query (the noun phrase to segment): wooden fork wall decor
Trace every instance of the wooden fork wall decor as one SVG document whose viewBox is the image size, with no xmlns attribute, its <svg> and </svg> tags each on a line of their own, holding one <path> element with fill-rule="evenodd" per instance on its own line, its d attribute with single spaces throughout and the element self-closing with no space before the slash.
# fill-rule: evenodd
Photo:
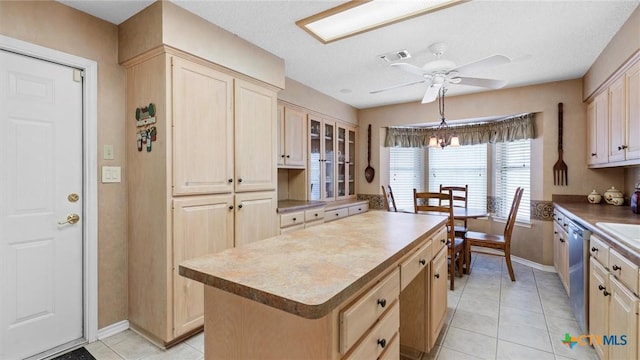
<svg viewBox="0 0 640 360">
<path fill-rule="evenodd" d="M 568 185 L 568 169 L 567 165 L 563 160 L 563 103 L 558 103 L 558 158 L 557 162 L 553 165 L 554 179 L 554 185 L 564 186 Z"/>
</svg>

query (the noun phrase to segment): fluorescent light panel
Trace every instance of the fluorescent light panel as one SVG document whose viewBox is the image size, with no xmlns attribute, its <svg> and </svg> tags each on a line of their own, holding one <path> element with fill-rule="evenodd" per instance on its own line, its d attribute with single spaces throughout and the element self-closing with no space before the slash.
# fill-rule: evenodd
<svg viewBox="0 0 640 360">
<path fill-rule="evenodd" d="M 361 1 L 355 0 L 339 6 L 297 21 L 296 24 L 325 44 L 387 25 L 452 6 L 470 0 L 431 0 L 427 1 L 407 0 L 401 1 L 381 0 Z"/>
</svg>

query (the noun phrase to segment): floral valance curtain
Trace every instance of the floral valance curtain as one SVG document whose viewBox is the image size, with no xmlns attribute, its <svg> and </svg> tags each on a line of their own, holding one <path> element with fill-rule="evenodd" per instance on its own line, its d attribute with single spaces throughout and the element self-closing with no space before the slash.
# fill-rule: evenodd
<svg viewBox="0 0 640 360">
<path fill-rule="evenodd" d="M 509 117 L 496 121 L 455 126 L 449 126 L 448 135 L 457 134 L 461 145 L 472 145 L 486 143 L 508 142 L 517 140 L 535 138 L 534 124 L 535 113 L 529 113 Z M 384 147 L 427 147 L 431 136 L 436 133 L 437 127 L 424 128 L 412 127 L 388 127 Z"/>
</svg>

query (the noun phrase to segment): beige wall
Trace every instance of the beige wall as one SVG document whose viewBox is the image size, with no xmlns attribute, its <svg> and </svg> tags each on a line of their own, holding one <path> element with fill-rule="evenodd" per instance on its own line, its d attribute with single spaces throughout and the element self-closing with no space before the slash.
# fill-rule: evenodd
<svg viewBox="0 0 640 360">
<path fill-rule="evenodd" d="M 599 56 L 588 71 L 583 78 L 584 83 L 583 98 L 586 99 L 596 92 L 601 85 L 628 59 L 640 49 L 640 5 L 632 14 Z"/>
<path fill-rule="evenodd" d="M 114 184 L 98 184 L 98 324 L 99 328 L 127 319 L 127 280 L 126 235 L 127 231 L 126 210 L 126 177 L 124 131 L 124 70 L 117 63 L 117 44 L 118 34 L 116 26 L 53 1 L 32 2 L 28 1 L 0 1 L 0 34 L 92 60 L 98 62 L 98 144 L 94 144 L 97 148 L 100 157 L 104 143 L 114 145 L 115 160 L 98 160 L 98 166 L 104 165 L 123 166 L 122 183 Z"/>
<path fill-rule="evenodd" d="M 358 124 L 358 110 L 351 106 L 343 103 L 335 99 L 306 86 L 292 79 L 286 78 L 285 89 L 278 93 L 278 99 L 329 116 L 342 121 L 356 125 Z"/>
<path fill-rule="evenodd" d="M 586 165 L 586 107 L 582 100 L 582 79 L 576 79 L 539 85 L 505 89 L 468 95 L 447 97 L 445 101 L 447 119 L 451 120 L 532 112 L 536 113 L 536 136 L 532 144 L 531 179 L 531 199 L 550 201 L 553 194 L 587 194 L 594 188 L 602 192 L 611 186 L 624 187 L 623 169 L 588 169 Z M 438 121 L 437 103 L 423 104 L 416 102 L 359 110 L 359 137 L 366 140 L 367 125 L 372 123 L 372 165 L 376 170 L 376 176 L 371 185 L 364 180 L 365 163 L 359 162 L 357 172 L 358 192 L 366 194 L 381 194 L 380 185 L 389 183 L 388 148 L 382 147 L 386 126 L 405 125 Z M 518 227 L 515 231 L 516 236 L 512 248 L 515 255 L 546 265 L 553 264 L 552 233 L 551 222 L 534 220 L 530 229 Z M 554 186 L 552 166 L 557 159 L 558 102 L 564 103 L 564 159 L 568 166 L 569 186 Z M 479 221 L 473 223 L 485 230 L 500 232 L 505 224 Z M 360 142 L 358 154 L 362 160 L 366 158 L 366 142 Z"/>
<path fill-rule="evenodd" d="M 176 48 L 209 61 L 279 88 L 283 88 L 285 84 L 284 75 L 284 60 L 193 14 L 168 1 L 157 1 L 120 25 L 119 61 L 122 63 L 136 56 L 163 44 Z"/>
</svg>

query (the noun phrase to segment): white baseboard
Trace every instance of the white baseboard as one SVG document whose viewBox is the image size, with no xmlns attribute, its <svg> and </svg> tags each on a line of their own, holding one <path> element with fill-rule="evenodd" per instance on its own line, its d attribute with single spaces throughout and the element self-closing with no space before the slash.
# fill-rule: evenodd
<svg viewBox="0 0 640 360">
<path fill-rule="evenodd" d="M 129 329 L 129 321 L 127 320 L 123 320 L 123 321 L 116 323 L 110 325 L 105 327 L 98 330 L 97 339 L 101 340 L 108 337 Z"/>
<path fill-rule="evenodd" d="M 527 259 L 521 258 L 517 256 L 512 255 L 511 257 L 512 261 L 531 267 L 538 270 L 548 272 L 555 273 L 557 272 L 554 266 L 545 265 L 534 262 Z M 472 252 L 489 254 L 496 255 L 504 255 L 501 251 L 489 248 L 480 248 L 472 247 Z M 478 251 L 475 250 L 478 249 Z"/>
</svg>

